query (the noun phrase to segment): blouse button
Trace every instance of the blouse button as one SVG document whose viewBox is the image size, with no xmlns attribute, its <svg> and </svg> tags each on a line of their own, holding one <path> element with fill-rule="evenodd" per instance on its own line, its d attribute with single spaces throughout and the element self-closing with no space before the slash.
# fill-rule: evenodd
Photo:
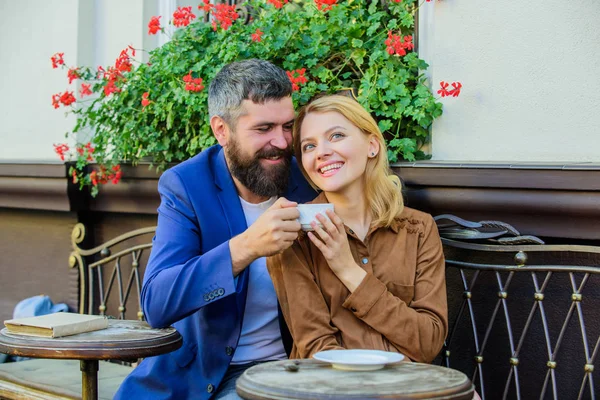
<svg viewBox="0 0 600 400">
<path fill-rule="evenodd" d="M 362 261 L 363 264 L 367 264 L 368 262 L 368 258 L 363 258 Z"/>
<path fill-rule="evenodd" d="M 351 307 L 351 311 L 354 312 L 358 311 L 357 310 L 355 307 Z"/>
</svg>

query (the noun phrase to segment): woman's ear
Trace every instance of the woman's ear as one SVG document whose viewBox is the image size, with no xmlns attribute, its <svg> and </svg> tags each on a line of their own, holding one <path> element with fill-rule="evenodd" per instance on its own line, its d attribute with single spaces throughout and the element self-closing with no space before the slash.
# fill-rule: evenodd
<svg viewBox="0 0 600 400">
<path fill-rule="evenodd" d="M 227 145 L 230 133 L 229 127 L 225 121 L 219 116 L 213 116 L 210 120 L 211 130 L 212 128 L 213 133 L 219 144 L 223 147 Z"/>
<path fill-rule="evenodd" d="M 374 135 L 371 135 L 370 139 L 369 137 L 368 156 L 369 158 L 373 158 L 378 154 L 380 150 L 380 146 L 379 142 L 375 137 Z"/>
</svg>

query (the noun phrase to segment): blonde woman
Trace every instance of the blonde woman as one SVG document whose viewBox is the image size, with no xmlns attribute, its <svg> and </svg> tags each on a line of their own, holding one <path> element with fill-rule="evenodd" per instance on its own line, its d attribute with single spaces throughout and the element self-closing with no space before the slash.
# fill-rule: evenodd
<svg viewBox="0 0 600 400">
<path fill-rule="evenodd" d="M 336 349 L 375 349 L 402 353 L 413 361 L 431 362 L 440 351 L 448 330 L 444 261 L 440 239 L 431 215 L 403 206 L 400 181 L 389 169 L 384 139 L 372 116 L 354 100 L 344 96 L 334 95 L 319 98 L 302 108 L 295 123 L 293 134 L 293 146 L 301 170 L 311 184 L 322 191 L 312 203 L 333 203 L 335 212 L 327 211 L 329 220 L 320 215 L 312 224 L 314 231 L 302 234 L 293 245 L 282 253 L 268 259 L 268 266 L 284 316 L 294 340 L 291 358 L 309 358 L 318 351 Z"/>
</svg>

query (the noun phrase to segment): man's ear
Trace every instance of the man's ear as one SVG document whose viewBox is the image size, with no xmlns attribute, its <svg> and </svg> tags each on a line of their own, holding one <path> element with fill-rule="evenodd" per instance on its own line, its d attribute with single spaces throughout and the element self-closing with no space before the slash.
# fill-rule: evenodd
<svg viewBox="0 0 600 400">
<path fill-rule="evenodd" d="M 212 128 L 213 133 L 219 144 L 223 147 L 227 145 L 230 134 L 229 128 L 226 122 L 219 116 L 213 116 L 210 120 L 211 130 Z"/>
</svg>

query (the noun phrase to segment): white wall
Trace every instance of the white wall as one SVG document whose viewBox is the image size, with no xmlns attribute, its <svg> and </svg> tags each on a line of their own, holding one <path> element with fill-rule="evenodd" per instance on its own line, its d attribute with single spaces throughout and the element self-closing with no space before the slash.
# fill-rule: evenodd
<svg viewBox="0 0 600 400">
<path fill-rule="evenodd" d="M 29 160 L 58 160 L 53 152 L 53 143 L 64 142 L 64 133 L 73 126 L 74 118 L 65 118 L 63 109 L 55 110 L 50 103 L 52 94 L 64 91 L 68 87 L 66 73 L 51 68 L 50 57 L 56 52 L 64 52 L 67 59 L 73 62 L 77 56 L 77 37 L 76 24 L 78 12 L 78 0 L 56 0 L 52 1 L 22 0 L 18 1 L 0 0 L 0 160 L 24 159 Z"/>
<path fill-rule="evenodd" d="M 582 0 L 567 3 L 563 0 L 500 1 L 460 0 L 440 0 L 433 2 L 424 2 L 420 10 L 419 52 L 430 65 L 429 74 L 435 91 L 440 80 L 463 82 L 461 97 L 442 99 L 445 113 L 433 125 L 433 158 L 438 160 L 501 161 L 600 161 L 600 0 Z M 136 48 L 154 48 L 159 37 L 146 35 L 150 16 L 168 12 L 177 5 L 186 5 L 180 0 L 0 0 L 0 161 L 17 160 L 57 161 L 51 144 L 65 142 L 64 134 L 73 128 L 74 118 L 65 116 L 63 107 L 56 111 L 51 105 L 51 94 L 75 89 L 75 85 L 67 85 L 66 71 L 51 68 L 50 57 L 56 52 L 63 52 L 68 65 L 106 66 L 114 63 L 120 51 L 130 44 Z M 160 21 L 164 26 L 168 20 L 168 13 Z"/>
<path fill-rule="evenodd" d="M 65 90 L 74 91 L 78 98 L 79 86 L 74 83 L 69 86 L 65 70 L 51 68 L 50 57 L 57 52 L 64 52 L 65 63 L 69 66 L 87 65 L 92 67 L 113 65 L 121 50 L 130 45 L 137 49 L 155 47 L 156 38 L 148 38 L 145 8 L 151 11 L 158 9 L 158 2 L 164 0 L 42 0 L 0 0 L 0 110 L 0 161 L 57 161 L 52 144 L 65 142 L 65 134 L 73 128 L 76 119 L 71 115 L 65 117 L 66 108 L 54 109 L 51 104 L 51 95 Z M 144 60 L 139 52 L 136 58 Z"/>
<path fill-rule="evenodd" d="M 441 99 L 445 113 L 433 124 L 433 158 L 437 160 L 508 161 L 600 161 L 600 0 L 560 0 L 499 1 L 462 0 L 440 0 L 430 3 L 425 2 L 420 9 L 419 53 L 430 65 L 429 73 L 433 88 L 437 91 L 440 81 L 460 81 L 464 85 L 460 97 Z"/>
</svg>

